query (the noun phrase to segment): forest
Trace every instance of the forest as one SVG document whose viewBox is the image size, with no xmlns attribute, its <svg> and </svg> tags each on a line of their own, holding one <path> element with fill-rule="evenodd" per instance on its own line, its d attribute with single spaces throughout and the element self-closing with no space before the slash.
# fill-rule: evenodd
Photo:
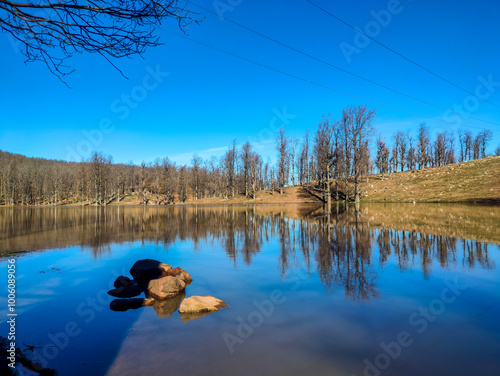
<svg viewBox="0 0 500 376">
<path fill-rule="evenodd" d="M 15 206 L 60 205 L 74 204 L 83 205 L 106 205 L 117 202 L 130 195 L 135 195 L 142 204 L 162 205 L 187 202 L 188 197 L 194 201 L 207 197 L 220 197 L 226 199 L 239 195 L 254 199 L 258 190 L 270 190 L 283 194 L 283 188 L 292 185 L 313 184 L 322 191 L 327 200 L 360 201 L 360 178 L 377 173 L 382 175 L 403 171 L 435 167 L 487 157 L 487 146 L 493 135 L 491 130 L 482 130 L 474 134 L 468 130 L 459 130 L 456 135 L 452 131 L 441 132 L 431 138 L 431 131 L 425 123 L 420 124 L 416 135 L 398 130 L 387 142 L 381 135 L 377 135 L 372 123 L 377 112 L 364 106 L 352 106 L 343 109 L 340 117 L 336 120 L 329 115 L 323 117 L 313 134 L 307 130 L 301 140 L 288 137 L 285 128 L 280 129 L 275 139 L 276 163 L 265 162 L 248 141 L 238 147 L 236 139 L 222 157 L 203 160 L 195 153 L 189 165 L 177 165 L 167 157 L 158 158 L 151 162 L 139 165 L 113 163 L 113 157 L 96 151 L 86 160 L 79 162 L 70 162 L 27 157 L 0 150 L 0 205 Z"/>
</svg>

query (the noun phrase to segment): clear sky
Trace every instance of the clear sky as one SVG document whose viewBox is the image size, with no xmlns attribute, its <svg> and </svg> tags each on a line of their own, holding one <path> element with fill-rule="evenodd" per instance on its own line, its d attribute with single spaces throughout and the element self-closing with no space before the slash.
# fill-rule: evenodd
<svg viewBox="0 0 500 376">
<path fill-rule="evenodd" d="M 412 60 L 472 92 L 478 91 L 496 106 L 476 98 L 428 73 L 373 42 L 363 43 L 354 31 L 304 0 L 197 0 L 193 2 L 215 12 L 223 10 L 226 17 L 312 56 L 371 80 L 444 108 L 458 110 L 460 106 L 474 117 L 494 124 L 448 113 L 444 110 L 413 100 L 346 74 L 318 61 L 295 52 L 200 9 L 206 17 L 202 24 L 189 27 L 188 38 L 179 37 L 175 22 L 166 22 L 158 32 L 164 45 L 151 49 L 141 58 L 114 60 L 115 64 L 125 73 L 127 80 L 105 60 L 98 55 L 78 55 L 68 61 L 77 71 L 66 78 L 71 89 L 67 88 L 40 63 L 24 64 L 22 56 L 6 34 L 0 34 L 0 86 L 0 149 L 29 156 L 70 160 L 86 159 L 94 149 L 113 156 L 115 162 L 139 162 L 167 156 L 179 163 L 189 163 L 194 152 L 204 158 L 222 154 L 235 138 L 239 144 L 249 140 L 266 159 L 275 157 L 274 140 L 278 127 L 286 125 L 288 136 L 300 138 L 309 127 L 313 132 L 324 113 L 339 117 L 343 106 L 365 104 L 378 110 L 374 126 L 389 141 L 392 134 L 399 130 L 415 132 L 421 121 L 430 125 L 433 133 L 458 129 L 459 125 L 476 133 L 485 127 L 495 132 L 489 148 L 490 153 L 500 144 L 500 28 L 500 3 L 496 0 L 467 1 L 463 0 L 339 1 L 313 0 L 319 5 L 343 20 L 371 34 L 374 38 Z M 303 79 L 294 78 L 210 48 L 191 40 L 203 43 Z M 331 90 L 331 88 L 380 103 L 376 104 Z M 346 58 L 345 50 L 352 47 L 357 50 Z M 409 111 L 404 113 L 381 104 Z"/>
</svg>

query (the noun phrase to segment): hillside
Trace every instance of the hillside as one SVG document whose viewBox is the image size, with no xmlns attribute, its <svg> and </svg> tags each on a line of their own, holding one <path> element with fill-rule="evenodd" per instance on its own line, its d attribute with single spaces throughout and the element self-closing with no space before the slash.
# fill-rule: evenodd
<svg viewBox="0 0 500 376">
<path fill-rule="evenodd" d="M 368 178 L 368 183 L 364 182 L 362 200 L 370 202 L 454 202 L 487 203 L 500 203 L 500 156 L 476 160 L 429 169 L 395 173 L 383 177 L 379 175 L 373 175 Z"/>
<path fill-rule="evenodd" d="M 451 202 L 500 204 L 500 156 L 492 157 L 435 168 L 395 173 L 383 176 L 379 174 L 370 176 L 362 179 L 362 202 Z M 285 188 L 283 197 L 278 192 L 266 191 L 259 191 L 255 200 L 246 198 L 240 195 L 226 200 L 219 198 L 205 198 L 195 202 L 190 198 L 186 204 L 241 204 L 248 203 L 271 204 L 321 203 L 322 194 L 312 186 L 306 187 L 297 186 Z M 354 189 L 352 180 L 349 187 L 351 198 Z M 127 199 L 122 203 L 127 205 Z"/>
</svg>

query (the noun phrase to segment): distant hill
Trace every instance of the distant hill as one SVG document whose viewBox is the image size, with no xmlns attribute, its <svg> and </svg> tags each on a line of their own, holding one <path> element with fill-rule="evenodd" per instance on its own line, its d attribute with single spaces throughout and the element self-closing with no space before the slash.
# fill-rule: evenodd
<svg viewBox="0 0 500 376">
<path fill-rule="evenodd" d="M 500 155 L 477 160 L 438 167 L 382 175 L 378 174 L 362 178 L 362 202 L 437 202 L 447 202 L 500 204 Z M 255 200 L 240 195 L 224 200 L 220 198 L 208 198 L 195 201 L 190 198 L 186 204 L 235 204 L 252 203 L 269 204 L 322 203 L 322 192 L 312 185 L 301 187 L 286 187 L 282 196 L 276 191 L 259 191 Z M 350 192 L 351 198 L 353 193 L 353 184 L 350 180 Z M 340 190 L 345 186 L 340 182 Z M 124 204 L 128 203 L 124 200 Z"/>
<path fill-rule="evenodd" d="M 362 200 L 372 202 L 459 202 L 482 203 L 493 203 L 500 204 L 500 155 L 472 161 L 448 165 L 441 167 L 395 173 L 388 175 L 372 175 L 363 184 L 363 191 Z"/>
</svg>

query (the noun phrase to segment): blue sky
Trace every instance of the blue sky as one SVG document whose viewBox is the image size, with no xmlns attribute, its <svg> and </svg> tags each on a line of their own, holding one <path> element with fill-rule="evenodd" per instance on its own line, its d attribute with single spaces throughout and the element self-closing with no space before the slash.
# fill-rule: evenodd
<svg viewBox="0 0 500 376">
<path fill-rule="evenodd" d="M 476 133 L 484 127 L 495 131 L 489 149 L 491 153 L 500 143 L 500 108 L 475 98 L 402 59 L 373 42 L 363 45 L 355 43 L 355 31 L 332 18 L 304 0 L 289 1 L 238 0 L 202 1 L 193 1 L 216 13 L 216 6 L 227 6 L 224 16 L 315 57 L 392 88 L 448 109 L 467 108 L 473 117 L 495 123 L 491 124 L 468 118 L 447 115 L 446 111 L 413 100 L 355 78 L 263 38 L 211 14 L 200 10 L 207 18 L 199 25 L 191 25 L 186 39 L 172 34 L 180 34 L 174 22 L 166 22 L 158 32 L 164 45 L 148 50 L 145 56 L 113 61 L 128 76 L 127 80 L 100 56 L 78 55 L 68 61 L 77 71 L 66 78 L 71 90 L 50 73 L 42 63 L 23 64 L 23 58 L 6 34 L 0 34 L 0 80 L 2 87 L 0 98 L 0 149 L 35 157 L 74 160 L 88 157 L 93 149 L 113 156 L 115 162 L 139 162 L 166 156 L 181 164 L 189 163 L 194 152 L 205 158 L 221 155 L 235 138 L 239 144 L 250 140 L 265 159 L 275 159 L 274 140 L 278 128 L 285 124 L 288 136 L 301 138 L 307 128 L 314 131 L 323 114 L 340 115 L 342 108 L 350 105 L 365 104 L 377 110 L 374 126 L 389 141 L 392 134 L 399 130 L 415 131 L 421 122 L 426 122 L 434 133 L 447 130 L 468 129 Z M 496 0 L 470 1 L 339 1 L 313 0 L 330 12 L 365 31 L 368 25 L 374 38 L 400 53 L 472 92 L 477 89 L 492 102 L 500 106 L 500 30 L 498 23 L 500 4 Z M 287 76 L 196 43 L 189 38 L 301 78 L 408 112 L 402 112 Z M 348 61 L 343 50 L 348 45 L 358 48 Z M 387 15 L 388 9 L 394 10 L 389 20 L 377 21 L 375 14 Z"/>
</svg>

